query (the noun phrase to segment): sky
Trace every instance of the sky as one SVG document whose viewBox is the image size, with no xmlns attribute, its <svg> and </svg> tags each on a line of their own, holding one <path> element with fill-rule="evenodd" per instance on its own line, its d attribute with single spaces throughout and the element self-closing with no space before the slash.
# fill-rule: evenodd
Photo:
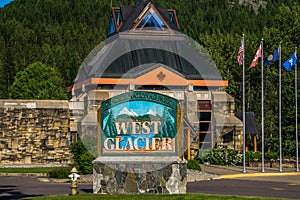
<svg viewBox="0 0 300 200">
<path fill-rule="evenodd" d="M 5 5 L 13 1 L 14 0 L 0 0 L 0 8 L 4 7 L 4 5 Z"/>
</svg>

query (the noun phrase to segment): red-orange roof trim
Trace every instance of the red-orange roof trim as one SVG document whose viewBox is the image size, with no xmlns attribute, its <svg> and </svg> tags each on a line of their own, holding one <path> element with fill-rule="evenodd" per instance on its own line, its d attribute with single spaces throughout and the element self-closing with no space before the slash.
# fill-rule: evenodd
<svg viewBox="0 0 300 200">
<path fill-rule="evenodd" d="M 82 87 L 82 85 L 88 86 L 89 85 L 127 85 L 131 83 L 135 84 L 136 85 L 144 85 L 144 82 L 138 81 L 135 80 L 137 79 L 131 79 L 105 78 L 92 78 L 87 80 L 80 83 L 78 83 L 68 88 L 69 90 L 73 88 L 76 90 Z M 175 84 L 168 84 L 168 86 L 172 85 L 173 86 L 187 86 L 187 84 L 192 84 L 193 86 L 214 87 L 227 87 L 228 85 L 228 81 L 226 80 L 187 80 L 186 84 L 179 84 L 175 82 L 173 83 Z M 162 84 L 158 79 L 157 81 L 153 80 L 152 83 L 148 82 L 147 85 L 162 85 Z"/>
</svg>

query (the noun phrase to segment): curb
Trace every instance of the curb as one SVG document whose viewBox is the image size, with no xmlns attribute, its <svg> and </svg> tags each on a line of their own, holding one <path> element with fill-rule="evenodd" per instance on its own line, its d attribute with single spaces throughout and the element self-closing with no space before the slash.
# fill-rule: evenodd
<svg viewBox="0 0 300 200">
<path fill-rule="evenodd" d="M 300 177 L 300 172 L 291 172 L 277 173 L 279 172 L 273 173 L 266 173 L 260 172 L 262 173 L 248 173 L 238 174 L 234 174 L 220 175 L 220 178 L 223 179 L 239 178 L 248 177 L 260 177 L 277 176 L 292 176 L 299 175 Z"/>
<path fill-rule="evenodd" d="M 42 177 L 47 176 L 47 173 L 0 173 L 0 176 L 33 176 Z"/>
<path fill-rule="evenodd" d="M 68 179 L 59 179 L 53 178 L 41 177 L 36 179 L 41 182 L 45 182 L 60 183 L 70 183 L 70 180 Z"/>
<path fill-rule="evenodd" d="M 202 178 L 189 179 L 188 178 L 186 182 L 189 183 L 194 182 L 207 181 L 216 180 L 220 180 L 221 178 L 221 176 L 220 175 L 216 175 L 212 177 Z"/>
<path fill-rule="evenodd" d="M 21 176 L 27 176 L 36 177 L 38 181 L 43 182 L 63 183 L 69 183 L 70 181 L 70 179 L 65 179 L 49 178 L 47 175 L 47 173 L 0 173 L 0 176 L 12 176 L 16 177 Z M 85 179 L 78 179 L 78 183 L 91 183 L 93 182 L 92 179 L 88 179 L 84 178 Z"/>
</svg>

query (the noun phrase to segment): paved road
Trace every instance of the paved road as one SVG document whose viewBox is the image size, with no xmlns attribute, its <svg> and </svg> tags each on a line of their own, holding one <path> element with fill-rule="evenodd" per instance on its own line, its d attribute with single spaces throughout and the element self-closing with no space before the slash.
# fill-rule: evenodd
<svg viewBox="0 0 300 200">
<path fill-rule="evenodd" d="M 281 198 L 285 198 L 300 199 L 300 184 L 293 182 L 277 182 L 281 177 L 277 177 L 268 182 L 265 176 L 265 181 L 259 180 L 252 180 L 230 179 L 224 179 L 208 181 L 194 182 L 188 184 L 188 191 L 195 193 L 218 194 L 229 195 L 250 196 L 270 197 Z M 277 181 L 274 180 L 277 179 Z"/>
<path fill-rule="evenodd" d="M 70 187 L 70 183 L 46 183 L 38 181 L 36 177 L 16 176 L 12 177 L 8 176 L 0 176 L 0 200 L 11 200 L 25 198 L 25 197 L 42 196 L 54 195 L 63 194 L 70 194 L 71 190 Z M 78 189 L 79 193 L 92 193 L 92 184 L 80 184 Z"/>
<path fill-rule="evenodd" d="M 285 198 L 300 199 L 300 184 L 299 177 L 290 177 L 289 181 L 286 179 L 280 179 L 283 177 L 264 177 L 266 180 L 253 180 L 231 179 L 226 179 L 207 181 L 196 182 L 188 183 L 188 192 L 199 193 L 232 195 L 251 196 L 274 197 Z M 27 197 L 51 195 L 66 194 L 70 193 L 69 183 L 48 183 L 40 182 L 34 177 L 14 177 L 2 176 L 0 179 L 0 200 L 10 200 L 19 199 Z M 79 184 L 79 193 L 92 193 L 92 184 Z M 281 180 L 285 181 L 280 182 Z"/>
</svg>

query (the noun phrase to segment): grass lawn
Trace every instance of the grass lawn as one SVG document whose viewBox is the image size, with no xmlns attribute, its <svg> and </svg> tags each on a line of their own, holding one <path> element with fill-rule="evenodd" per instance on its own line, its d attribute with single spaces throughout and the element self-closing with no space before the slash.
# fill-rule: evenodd
<svg viewBox="0 0 300 200">
<path fill-rule="evenodd" d="M 0 173 L 48 173 L 54 169 L 53 167 L 51 168 L 52 167 L 47 167 L 43 168 L 42 167 L 38 168 L 0 168 Z M 71 172 L 71 169 L 70 170 Z"/>
<path fill-rule="evenodd" d="M 68 199 L 79 200 L 95 200 L 93 199 L 105 200 L 109 199 L 110 200 L 159 200 L 165 200 L 169 199 L 174 200 L 195 200 L 199 199 L 208 200 L 274 200 L 277 198 L 269 198 L 251 197 L 231 196 L 217 195 L 199 194 L 189 193 L 185 195 L 140 195 L 142 194 L 136 195 L 112 195 L 90 194 L 82 194 L 74 196 L 68 196 L 64 195 L 57 196 L 39 197 L 29 198 L 27 199 L 40 200 L 64 200 Z M 278 197 L 277 200 L 279 200 Z"/>
</svg>

